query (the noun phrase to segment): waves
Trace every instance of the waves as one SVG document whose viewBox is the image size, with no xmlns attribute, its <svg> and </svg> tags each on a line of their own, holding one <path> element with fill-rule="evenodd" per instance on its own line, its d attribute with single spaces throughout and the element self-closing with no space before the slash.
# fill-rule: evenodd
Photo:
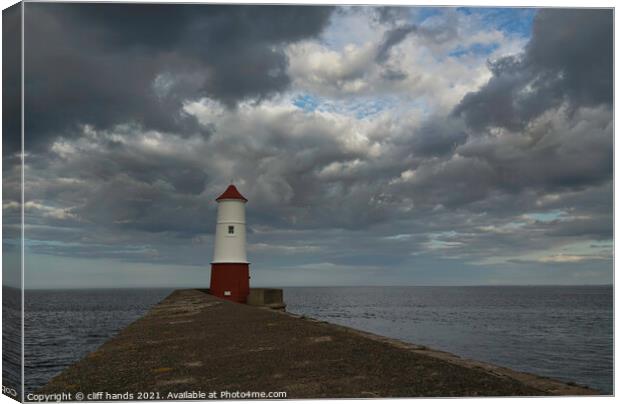
<svg viewBox="0 0 620 404">
<path fill-rule="evenodd" d="M 553 286 L 503 287 L 367 287 L 345 288 L 285 288 L 285 299 L 288 311 L 451 352 L 466 357 L 566 381 L 584 384 L 610 394 L 613 389 L 613 288 L 609 286 L 557 287 Z"/>
</svg>

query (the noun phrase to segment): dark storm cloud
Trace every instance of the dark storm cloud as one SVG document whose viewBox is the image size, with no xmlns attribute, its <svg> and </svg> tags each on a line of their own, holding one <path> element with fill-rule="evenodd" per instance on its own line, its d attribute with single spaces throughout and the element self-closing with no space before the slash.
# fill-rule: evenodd
<svg viewBox="0 0 620 404">
<path fill-rule="evenodd" d="M 3 42 L 2 46 L 3 66 L 2 70 L 3 80 L 2 96 L 3 100 L 2 115 L 2 138 L 4 154 L 5 155 L 21 150 L 21 83 L 22 77 L 21 70 L 21 2 L 3 11 L 2 17 L 3 19 Z"/>
<path fill-rule="evenodd" d="M 389 81 L 400 81 L 405 79 L 409 76 L 406 73 L 400 70 L 396 70 L 390 68 L 384 69 L 381 74 L 381 77 Z"/>
<path fill-rule="evenodd" d="M 388 6 L 383 7 L 378 7 L 375 9 L 376 15 L 376 19 L 383 23 L 394 23 L 400 20 L 405 19 L 409 16 L 410 12 L 410 7 Z"/>
<path fill-rule="evenodd" d="M 384 38 L 382 42 L 379 46 L 374 60 L 378 63 L 382 63 L 386 61 L 389 57 L 389 53 L 392 47 L 396 46 L 404 40 L 408 35 L 417 31 L 417 27 L 413 25 L 407 25 L 394 28 L 391 30 L 385 33 Z"/>
<path fill-rule="evenodd" d="M 608 212 L 611 192 L 593 193 L 593 189 L 609 184 L 613 180 L 612 115 L 608 108 L 578 110 L 572 114 L 558 109 L 537 124 L 533 124 L 525 131 L 494 136 L 468 135 L 469 129 L 453 119 L 431 120 L 412 131 L 411 137 L 401 137 L 392 156 L 402 171 L 401 178 L 385 190 L 399 199 L 410 198 L 418 211 L 440 205 L 449 209 L 465 209 L 472 212 L 486 212 L 492 215 L 513 215 L 517 212 L 572 206 L 583 212 Z M 380 175 L 389 176 L 394 174 L 382 170 Z M 574 194 L 583 194 L 577 201 Z M 548 200 L 542 197 L 547 194 L 551 195 Z"/>
<path fill-rule="evenodd" d="M 420 156 L 439 156 L 451 153 L 460 145 L 464 143 L 467 139 L 467 134 L 462 125 L 458 120 L 434 117 L 427 120 L 416 132 L 412 138 L 411 145 L 416 154 Z"/>
<path fill-rule="evenodd" d="M 138 141 L 121 143 L 109 141 L 109 137 L 91 137 L 76 141 L 60 139 L 46 155 L 32 155 L 29 160 L 26 186 L 30 199 L 67 207 L 67 217 L 60 218 L 65 222 L 78 221 L 81 226 L 91 226 L 121 231 L 134 230 L 152 233 L 167 232 L 179 237 L 186 237 L 212 230 L 205 223 L 211 222 L 214 205 L 200 195 L 210 179 L 201 163 L 200 154 L 191 154 L 182 148 L 174 153 L 162 153 L 155 148 L 146 146 Z M 71 144 L 71 156 L 66 156 L 63 152 L 55 153 L 57 147 L 62 148 L 64 144 Z M 134 132 L 115 132 L 115 136 L 122 136 L 126 139 L 134 138 Z M 178 137 L 171 141 L 181 143 L 184 138 Z M 49 217 L 42 216 L 42 222 L 50 222 Z"/>
<path fill-rule="evenodd" d="M 547 234 L 551 236 L 560 237 L 588 237 L 595 240 L 608 240 L 613 238 L 613 217 L 610 215 L 603 215 L 594 217 L 582 218 L 564 222 L 556 222 L 549 230 Z"/>
<path fill-rule="evenodd" d="M 97 128 L 107 128 L 124 123 L 136 123 L 147 128 L 178 133 L 192 133 L 208 131 L 180 109 L 183 102 L 206 96 L 219 100 L 231 107 L 241 100 L 266 98 L 287 88 L 290 82 L 286 72 L 287 60 L 282 48 L 286 44 L 317 35 L 328 22 L 332 9 L 323 7 L 177 5 L 103 4 L 34 4 L 26 5 L 26 125 L 30 147 L 36 146 L 43 136 L 67 135 L 79 124 L 90 124 Z"/>
<path fill-rule="evenodd" d="M 497 178 L 497 188 L 512 192 L 531 187 L 546 190 L 550 192 L 575 188 L 582 188 L 601 184 L 612 179 L 613 162 L 611 113 L 605 109 L 596 111 L 571 113 L 554 110 L 553 117 L 537 125 L 531 125 L 528 130 L 514 135 L 500 138 L 488 137 L 474 140 L 458 149 L 459 154 L 470 159 L 488 164 Z"/>
<path fill-rule="evenodd" d="M 205 232 L 206 226 L 210 221 L 210 215 L 213 209 L 206 200 L 175 192 L 164 182 L 150 184 L 137 181 L 127 176 L 120 175 L 112 180 L 99 186 L 89 197 L 85 204 L 74 210 L 73 213 L 87 219 L 92 223 L 103 227 L 114 226 L 120 230 L 129 229 L 155 233 L 166 232 L 180 236 L 191 235 Z"/>
<path fill-rule="evenodd" d="M 485 86 L 478 91 L 466 95 L 453 112 L 457 115 L 463 116 L 472 128 L 479 130 L 494 126 L 518 130 L 523 129 L 531 119 L 535 118 L 550 108 L 565 102 L 572 107 L 604 105 L 611 105 L 613 92 L 613 10 L 591 9 L 543 9 L 538 12 L 534 21 L 532 36 L 522 55 L 505 57 L 490 64 L 493 76 Z"/>
<path fill-rule="evenodd" d="M 561 73 L 561 84 L 564 92 L 570 101 L 578 105 L 611 104 L 613 95 L 613 10 L 589 10 L 575 9 L 562 11 L 544 10 L 537 15 L 537 19 L 533 27 L 533 37 L 526 50 L 528 61 L 539 68 Z"/>
<path fill-rule="evenodd" d="M 20 55 L 21 43 L 21 11 L 22 4 L 18 3 L 2 12 L 3 26 L 2 55 L 3 59 L 2 74 L 3 83 L 2 90 L 2 145 L 3 149 L 2 164 L 2 231 L 3 253 L 3 283 L 8 285 L 12 274 L 20 279 L 20 250 L 22 230 L 21 201 L 21 156 L 16 153 L 21 153 L 21 59 Z"/>
</svg>

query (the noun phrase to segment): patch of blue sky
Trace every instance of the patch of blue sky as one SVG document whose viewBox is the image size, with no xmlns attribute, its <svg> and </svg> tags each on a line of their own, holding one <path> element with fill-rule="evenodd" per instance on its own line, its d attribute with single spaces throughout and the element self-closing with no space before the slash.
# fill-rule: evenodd
<svg viewBox="0 0 620 404">
<path fill-rule="evenodd" d="M 525 226 L 526 224 L 526 222 L 522 222 L 512 221 L 513 222 L 509 222 L 501 226 L 500 227 L 504 229 L 513 230 L 521 228 Z"/>
<path fill-rule="evenodd" d="M 83 250 L 88 247 L 101 252 L 105 252 L 111 255 L 130 254 L 142 254 L 151 252 L 152 248 L 147 245 L 127 245 L 123 248 L 116 247 L 104 244 L 92 244 L 86 245 L 79 242 L 69 242 L 53 240 L 43 240 L 25 239 L 24 244 L 25 248 L 30 250 L 34 249 L 39 252 L 53 255 L 55 251 L 65 251 L 69 249 L 79 249 Z"/>
<path fill-rule="evenodd" d="M 84 247 L 84 245 L 80 243 L 72 242 L 68 242 L 52 240 L 42 240 L 28 239 L 24 239 L 25 248 L 32 247 L 41 247 L 39 246 L 48 247 Z"/>
<path fill-rule="evenodd" d="M 537 12 L 536 8 L 501 7 L 497 8 L 493 7 L 459 7 L 458 11 L 467 15 L 476 15 L 481 17 L 482 21 L 485 26 L 495 28 L 509 35 L 515 35 L 526 38 L 530 37 L 534 18 Z"/>
<path fill-rule="evenodd" d="M 292 104 L 306 112 L 328 112 L 354 116 L 358 119 L 365 119 L 376 115 L 386 110 L 395 108 L 400 103 L 393 97 L 382 97 L 372 98 L 364 97 L 340 100 L 330 100 L 314 96 L 310 94 L 305 93 L 295 96 L 292 100 Z"/>
<path fill-rule="evenodd" d="M 475 43 L 468 47 L 459 46 L 447 54 L 451 57 L 459 57 L 467 55 L 478 56 L 485 56 L 489 55 L 499 48 L 500 45 L 497 43 L 484 44 L 480 43 Z"/>
<path fill-rule="evenodd" d="M 357 119 L 362 119 L 374 116 L 392 107 L 393 103 L 391 100 L 384 98 L 380 98 L 376 99 L 368 99 L 360 100 L 350 103 L 347 107 L 348 111 L 354 114 Z"/>
<path fill-rule="evenodd" d="M 524 216 L 540 222 L 550 222 L 561 219 L 566 215 L 566 212 L 558 210 L 553 211 L 540 213 L 531 213 Z"/>
<path fill-rule="evenodd" d="M 311 112 L 315 111 L 319 105 L 320 101 L 315 97 L 309 94 L 301 94 L 293 99 L 293 104 L 304 111 Z"/>
</svg>

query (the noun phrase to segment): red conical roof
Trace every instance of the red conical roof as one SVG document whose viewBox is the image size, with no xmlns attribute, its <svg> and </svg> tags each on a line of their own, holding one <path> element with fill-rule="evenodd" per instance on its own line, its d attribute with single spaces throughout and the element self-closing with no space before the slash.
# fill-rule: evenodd
<svg viewBox="0 0 620 404">
<path fill-rule="evenodd" d="M 215 200 L 218 201 L 226 199 L 232 199 L 241 200 L 245 202 L 249 201 L 239 192 L 235 186 L 231 184 L 231 185 L 227 186 L 229 187 Z"/>
</svg>

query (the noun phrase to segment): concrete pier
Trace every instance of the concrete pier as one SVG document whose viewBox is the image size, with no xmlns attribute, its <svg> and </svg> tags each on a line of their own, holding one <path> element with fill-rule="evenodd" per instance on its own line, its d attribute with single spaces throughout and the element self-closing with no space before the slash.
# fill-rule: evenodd
<svg viewBox="0 0 620 404">
<path fill-rule="evenodd" d="M 154 399 L 193 398 L 186 395 L 191 392 L 216 393 L 218 399 L 220 392 L 286 392 L 286 398 L 329 398 L 496 396 L 582 395 L 599 394 L 594 390 L 479 362 L 463 359 L 451 354 L 279 311 L 221 300 L 198 290 L 177 290 L 153 308 L 143 317 L 122 330 L 119 334 L 51 380 L 39 393 L 82 393 L 105 392 L 112 398 L 126 399 L 128 394 L 150 393 Z"/>
</svg>

